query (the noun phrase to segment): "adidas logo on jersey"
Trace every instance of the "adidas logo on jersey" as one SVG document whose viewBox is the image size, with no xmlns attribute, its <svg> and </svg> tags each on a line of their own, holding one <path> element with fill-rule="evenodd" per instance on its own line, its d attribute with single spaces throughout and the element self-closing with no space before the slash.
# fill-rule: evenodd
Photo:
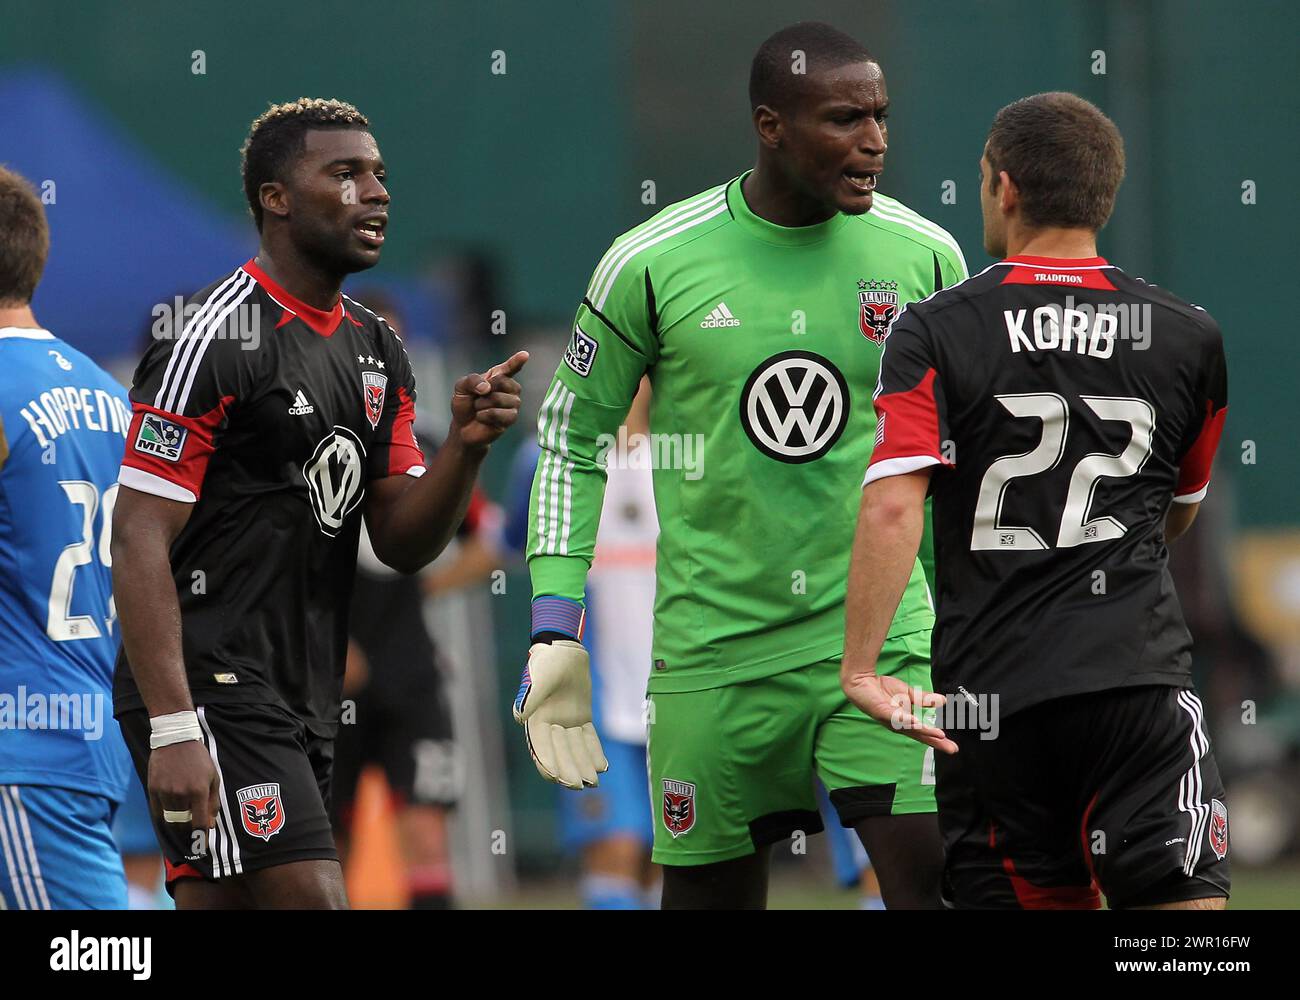
<svg viewBox="0 0 1300 1000">
<path fill-rule="evenodd" d="M 700 324 L 701 328 L 739 327 L 742 323 L 730 311 L 724 302 L 720 302 Z"/>
<path fill-rule="evenodd" d="M 302 390 L 299 388 L 293 403 L 287 412 L 292 415 L 306 415 L 314 412 L 314 407 L 306 398 Z"/>
</svg>

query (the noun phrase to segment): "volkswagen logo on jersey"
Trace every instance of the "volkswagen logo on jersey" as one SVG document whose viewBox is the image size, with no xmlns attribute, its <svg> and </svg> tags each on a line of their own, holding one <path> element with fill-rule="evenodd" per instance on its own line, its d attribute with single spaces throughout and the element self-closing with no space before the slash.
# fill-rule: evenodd
<svg viewBox="0 0 1300 1000">
<path fill-rule="evenodd" d="M 280 783 L 264 783 L 239 789 L 237 795 L 244 829 L 251 835 L 267 841 L 282 829 L 285 821 L 285 815 L 280 795 Z"/>
<path fill-rule="evenodd" d="M 846 381 L 840 371 L 826 358 L 808 351 L 788 351 L 767 359 L 751 374 L 742 391 L 740 404 L 742 425 L 755 446 L 769 457 L 792 464 L 809 462 L 823 457 L 839 438 L 847 424 L 850 400 Z"/>
<path fill-rule="evenodd" d="M 342 528 L 348 515 L 358 504 L 364 492 L 364 447 L 354 433 L 346 427 L 337 426 L 318 444 L 303 470 L 311 498 L 312 508 L 322 532 L 331 537 L 336 536 Z"/>
<path fill-rule="evenodd" d="M 662 782 L 663 790 L 663 819 L 665 827 L 674 839 L 689 832 L 695 824 L 696 819 L 695 804 L 695 784 L 664 778 Z"/>
<path fill-rule="evenodd" d="M 883 344 L 899 311 L 899 300 L 896 281 L 863 280 L 858 281 L 860 309 L 859 319 L 860 329 L 864 336 L 878 344 Z"/>
<path fill-rule="evenodd" d="M 362 373 L 363 383 L 363 393 L 367 418 L 373 428 L 377 428 L 382 412 L 387 380 L 387 376 L 373 371 L 366 371 Z"/>
</svg>

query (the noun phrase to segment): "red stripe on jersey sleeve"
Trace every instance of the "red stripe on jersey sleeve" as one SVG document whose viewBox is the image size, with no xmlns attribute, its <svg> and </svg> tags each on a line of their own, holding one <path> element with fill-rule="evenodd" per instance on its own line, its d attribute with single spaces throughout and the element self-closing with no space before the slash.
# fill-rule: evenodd
<svg viewBox="0 0 1300 1000">
<path fill-rule="evenodd" d="M 951 465 L 940 452 L 939 416 L 934 391 L 936 370 L 929 367 L 919 383 L 909 390 L 878 396 L 874 402 L 878 423 L 877 439 L 868 468 L 889 460 L 905 458 L 928 457 L 944 465 Z"/>
<path fill-rule="evenodd" d="M 406 388 L 402 385 L 398 390 L 399 406 L 394 421 L 388 458 L 388 475 L 400 475 L 417 466 L 424 466 L 425 459 L 415 440 L 413 429 L 415 414 L 414 402 Z"/>
<path fill-rule="evenodd" d="M 1180 465 L 1174 497 L 1192 497 L 1202 493 L 1208 486 L 1213 461 L 1222 432 L 1227 410 L 1226 406 L 1214 412 L 1213 401 L 1207 400 L 1205 418 L 1197 438 Z"/>
<path fill-rule="evenodd" d="M 235 396 L 227 395 L 211 410 L 197 417 L 186 417 L 133 401 L 133 416 L 128 435 L 122 465 L 155 476 L 191 493 L 198 499 L 208 463 L 214 448 L 214 436 Z M 170 424 L 179 425 L 185 430 L 178 457 L 174 461 L 159 454 L 157 449 L 149 451 L 141 437 L 141 430 L 146 415 L 153 415 Z"/>
</svg>

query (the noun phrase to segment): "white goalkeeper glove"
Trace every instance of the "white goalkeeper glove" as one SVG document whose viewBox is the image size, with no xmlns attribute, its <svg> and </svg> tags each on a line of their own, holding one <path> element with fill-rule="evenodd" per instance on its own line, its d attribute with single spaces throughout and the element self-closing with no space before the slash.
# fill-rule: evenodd
<svg viewBox="0 0 1300 1000">
<path fill-rule="evenodd" d="M 549 643 L 535 643 L 530 647 L 528 660 L 513 710 L 514 719 L 523 725 L 530 754 L 539 773 L 548 780 L 573 789 L 597 786 L 597 774 L 607 771 L 608 763 L 592 722 L 591 685 L 587 652 L 580 642 L 558 639 Z"/>
</svg>

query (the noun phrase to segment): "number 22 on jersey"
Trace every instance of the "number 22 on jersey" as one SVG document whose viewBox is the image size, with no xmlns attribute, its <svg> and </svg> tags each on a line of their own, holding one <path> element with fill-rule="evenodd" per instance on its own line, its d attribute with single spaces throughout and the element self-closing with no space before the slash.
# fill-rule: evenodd
<svg viewBox="0 0 1300 1000">
<path fill-rule="evenodd" d="M 1043 550 L 1050 547 L 1032 527 L 1001 524 L 1003 498 L 1012 479 L 1030 477 L 1057 467 L 1064 455 L 1069 426 L 1069 407 L 1065 398 L 1055 393 L 1001 394 L 994 398 L 1016 419 L 1041 419 L 1043 429 L 1038 444 L 1026 453 L 1000 457 L 990 465 L 981 482 L 972 531 L 971 550 Z M 1111 516 L 1088 517 L 1096 487 L 1101 477 L 1126 478 L 1139 472 L 1151 454 L 1155 422 L 1155 410 L 1146 400 L 1130 397 L 1080 396 L 1081 401 L 1102 420 L 1127 422 L 1132 430 L 1128 444 L 1119 454 L 1090 453 L 1078 462 L 1071 476 L 1056 540 L 1058 549 L 1120 538 L 1128 528 Z"/>
</svg>

